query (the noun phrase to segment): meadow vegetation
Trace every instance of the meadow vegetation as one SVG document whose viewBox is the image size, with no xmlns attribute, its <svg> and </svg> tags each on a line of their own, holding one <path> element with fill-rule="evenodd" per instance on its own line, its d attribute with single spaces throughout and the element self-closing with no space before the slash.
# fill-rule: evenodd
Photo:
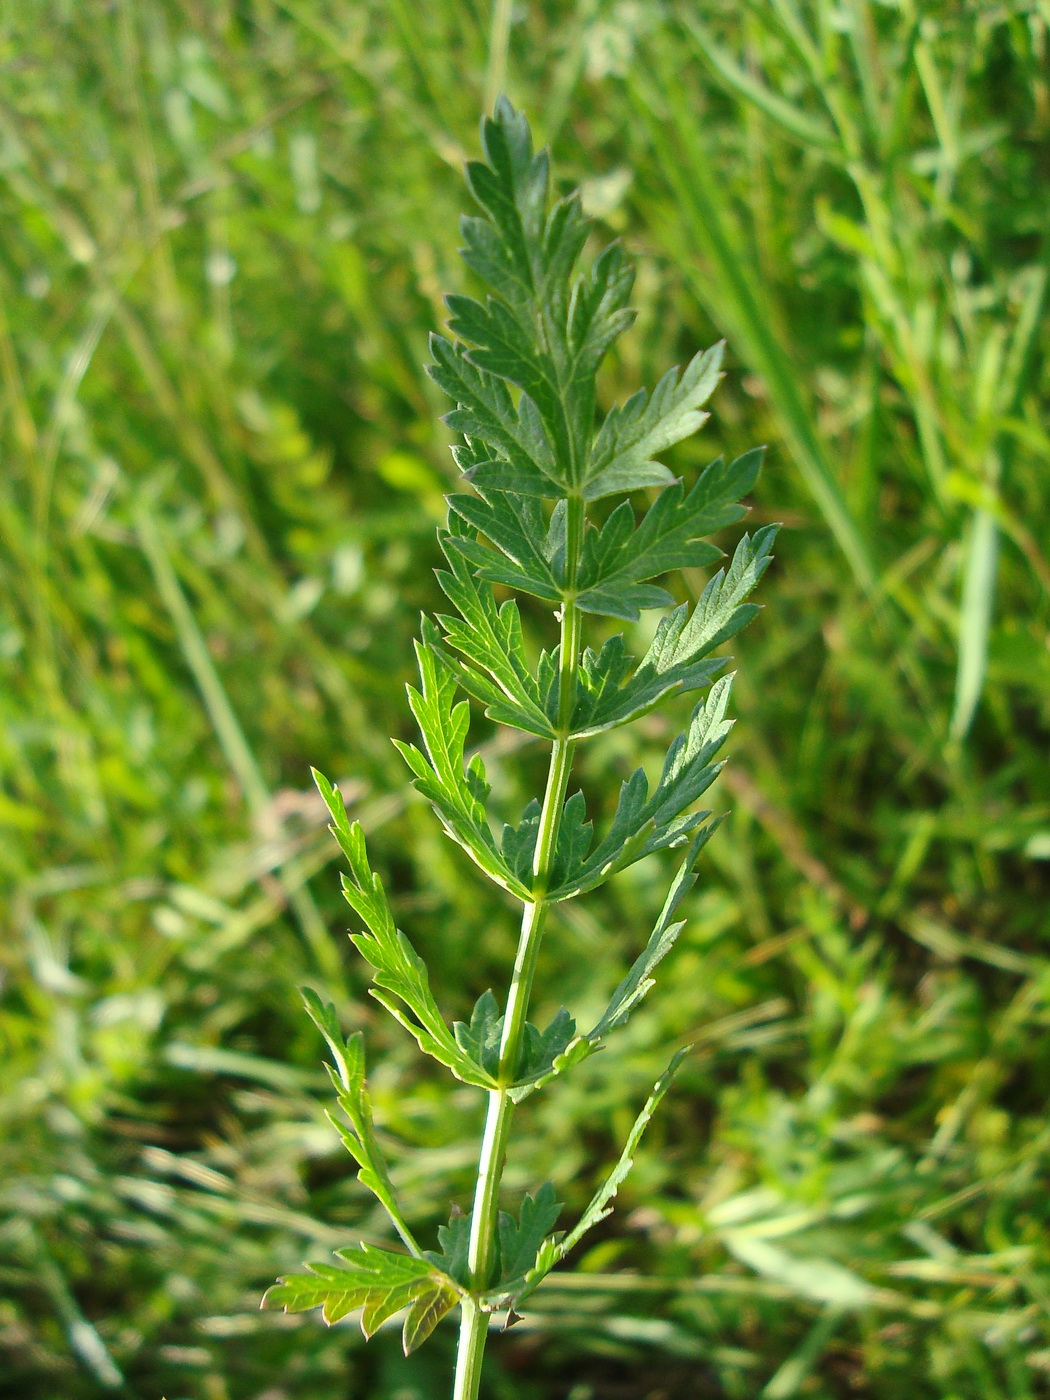
<svg viewBox="0 0 1050 1400">
<path fill-rule="evenodd" d="M 518 1193 L 549 1177 L 576 1220 L 674 1047 L 698 1040 L 620 1192 L 618 1216 L 530 1298 L 524 1321 L 491 1346 L 487 1400 L 847 1397 L 1032 1400 L 1050 1394 L 1047 864 L 1050 854 L 1046 187 L 1050 105 L 1046 0 L 751 0 L 739 6 L 630 0 L 516 5 L 390 0 L 12 0 L 0 16 L 0 391 L 0 867 L 5 903 L 0 973 L 0 1396 L 193 1400 L 427 1400 L 444 1389 L 455 1333 L 446 1328 L 406 1360 L 396 1328 L 364 1348 L 356 1329 L 257 1310 L 273 1274 L 359 1238 L 392 1239 L 326 1120 L 321 1039 L 301 1014 L 299 983 L 334 1000 L 345 1029 L 366 1029 L 380 1138 L 407 1214 L 430 1230 L 471 1199 L 482 1095 L 447 1082 L 364 996 L 370 974 L 347 940 L 326 810 L 308 781 L 311 762 L 337 780 L 451 1021 L 507 979 L 517 936 L 511 907 L 477 883 L 411 787 L 390 738 L 416 740 L 404 696 L 420 609 L 440 609 L 435 532 L 456 479 L 441 395 L 425 374 L 428 335 L 447 320 L 441 292 L 463 286 L 456 229 L 481 109 L 505 89 L 552 147 L 559 178 L 637 262 L 636 323 L 602 371 L 608 405 L 725 335 L 728 369 L 707 428 L 667 457 L 689 484 L 712 457 L 770 444 L 748 528 L 784 521 L 760 616 L 738 640 L 733 754 L 711 801 L 729 814 L 709 846 L 660 993 L 559 1091 L 521 1105 L 507 1187 Z M 538 1015 L 599 1013 L 658 914 L 674 858 L 653 856 L 552 918 L 537 973 Z M 622 777 L 659 762 L 689 713 L 689 699 L 587 745 L 584 781 L 611 812 Z M 499 803 L 519 810 L 542 782 L 543 752 L 477 717 L 473 730 Z M 648 645 L 652 612 L 625 626 L 632 648 Z M 698 597 L 707 575 L 694 570 L 679 597 Z"/>
</svg>

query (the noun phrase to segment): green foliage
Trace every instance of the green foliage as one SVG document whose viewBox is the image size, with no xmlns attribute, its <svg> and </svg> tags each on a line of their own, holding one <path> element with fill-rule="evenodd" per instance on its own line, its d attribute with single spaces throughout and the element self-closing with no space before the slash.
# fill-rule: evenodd
<svg viewBox="0 0 1050 1400">
<path fill-rule="evenodd" d="M 463 1081 L 491 1088 L 494 1081 L 479 1070 L 479 1065 L 462 1051 L 446 1025 L 431 992 L 425 964 L 395 925 L 380 877 L 370 870 L 360 823 L 350 824 L 341 795 L 316 769 L 314 778 L 332 818 L 331 829 L 350 865 L 350 878 L 343 877 L 343 894 L 370 931 L 352 936 L 356 947 L 374 968 L 373 996 L 415 1037 L 421 1049 L 454 1071 Z M 355 1051 L 356 1072 L 363 1077 L 363 1051 Z M 325 1034 L 333 1048 L 333 1028 L 326 1022 Z M 308 1005 L 315 1020 L 318 1012 Z"/>
<path fill-rule="evenodd" d="M 344 1040 L 340 1032 L 335 1007 L 323 1001 L 310 988 L 303 988 L 302 993 L 307 1012 L 324 1037 L 332 1053 L 334 1065 L 327 1068 L 337 1090 L 337 1101 L 350 1125 L 349 1132 L 329 1115 L 346 1149 L 359 1165 L 358 1179 L 370 1190 L 387 1212 L 398 1232 L 414 1254 L 419 1252 L 397 1206 L 388 1170 L 375 1136 L 372 1108 L 365 1081 L 364 1035 L 359 1031 Z"/>
<path fill-rule="evenodd" d="M 522 1203 L 517 1221 L 497 1208 L 505 1149 L 491 1157 L 488 1140 L 504 1142 L 512 1106 L 577 1066 L 627 1020 L 682 927 L 670 919 L 692 882 L 695 859 L 718 823 L 693 807 L 721 771 L 714 759 L 732 727 L 726 717 L 731 677 L 716 679 L 666 756 L 653 792 L 641 767 L 623 783 L 609 830 L 595 845 L 582 791 L 566 796 L 582 696 L 584 729 L 594 735 L 644 713 L 669 692 L 696 689 L 713 679 L 708 654 L 747 622 L 755 609 L 741 602 L 767 567 L 774 526 L 741 541 L 728 574 L 713 578 L 689 620 L 676 609 L 634 672 L 620 636 L 580 658 L 577 618 L 588 613 L 637 620 L 640 609 L 671 606 L 671 595 L 645 581 L 720 558 L 704 537 L 745 514 L 739 498 L 756 484 L 762 451 L 710 465 L 687 495 L 655 455 L 694 432 L 708 417 L 698 410 L 717 385 L 724 346 L 718 345 L 606 415 L 595 432 L 598 369 L 634 316 L 625 304 L 635 277 L 616 244 L 597 254 L 588 271 L 576 272 L 589 230 L 576 194 L 549 205 L 547 153 L 534 154 L 526 120 L 502 98 L 481 131 L 488 164 L 468 164 L 469 186 L 486 217 L 464 222 L 465 261 L 492 289 L 484 303 L 459 295 L 446 298 L 457 343 L 433 336 L 434 379 L 457 403 L 445 422 L 464 436 L 456 460 L 481 493 L 451 507 L 440 587 L 459 614 L 425 622 L 417 652 L 421 689 L 408 694 L 426 748 L 396 744 L 446 831 L 492 880 L 523 903 L 521 940 L 505 1013 L 489 990 L 450 1035 L 432 998 L 424 965 L 395 926 L 382 884 L 370 869 L 360 824 L 350 825 L 341 796 L 325 778 L 314 774 L 351 872 L 343 892 L 370 932 L 352 939 L 376 970 L 374 996 L 460 1079 L 490 1089 L 473 1212 L 444 1226 L 432 1261 L 446 1280 L 427 1274 L 377 1154 L 363 1083 L 363 1053 L 356 1037 L 341 1048 L 333 1011 L 307 1004 L 337 1055 L 340 1102 L 355 1131 L 345 1141 L 419 1266 L 368 1251 L 371 1281 L 311 1265 L 317 1278 L 290 1276 L 266 1297 L 295 1311 L 320 1304 L 329 1323 L 359 1305 L 366 1334 L 410 1302 L 403 1343 L 408 1355 L 466 1288 L 455 1384 L 457 1400 L 476 1400 L 487 1322 L 477 1319 L 498 1304 L 513 1308 L 609 1210 L 645 1128 L 685 1053 L 680 1050 L 648 1098 L 615 1168 L 565 1239 L 549 1233 L 561 1209 L 550 1182 Z M 544 1033 L 526 1019 L 536 958 L 547 908 L 592 890 L 640 859 L 693 839 L 649 943 L 589 1036 L 576 1037 L 576 1020 L 562 1007 Z M 456 700 L 457 682 L 495 721 L 552 743 L 547 787 L 495 846 L 487 804 L 491 792 L 480 755 L 465 759 L 470 705 Z M 512 585 L 520 576 L 526 592 L 558 602 L 559 644 L 531 669 L 517 604 L 496 602 L 493 584 Z M 626 500 L 597 528 L 586 521 L 586 502 L 647 488 L 664 488 L 639 523 Z M 494 569 L 472 530 L 488 537 L 511 562 Z M 536 498 L 558 498 L 548 520 Z M 361 1275 L 363 1261 L 342 1251 Z"/>
<path fill-rule="evenodd" d="M 453 1280 L 427 1260 L 396 1254 L 364 1244 L 358 1248 L 335 1251 L 342 1264 L 337 1266 L 320 1263 L 309 1264 L 310 1274 L 283 1277 L 265 1296 L 265 1305 L 295 1312 L 320 1307 L 326 1323 L 334 1324 L 356 1309 L 361 1309 L 360 1324 L 366 1339 L 374 1335 L 384 1322 L 407 1307 L 403 1330 L 404 1351 L 407 1356 L 425 1341 L 462 1295 Z"/>
<path fill-rule="evenodd" d="M 489 1301 L 491 1305 L 514 1308 L 534 1290 L 561 1259 L 585 1237 L 586 1233 L 610 1214 L 612 1201 L 634 1165 L 634 1155 L 653 1114 L 669 1088 L 683 1060 L 690 1051 L 687 1047 L 678 1051 L 654 1087 L 633 1124 L 619 1159 L 588 1204 L 576 1225 L 569 1233 L 559 1237 L 549 1235 L 537 1244 L 528 1267 L 513 1275 Z M 544 1216 L 540 1214 L 538 1223 L 549 1229 Z"/>
<path fill-rule="evenodd" d="M 667 486 L 674 483 L 673 474 L 652 457 L 697 431 L 710 416 L 697 409 L 707 401 L 719 381 L 724 345 L 719 344 L 697 355 L 679 376 L 677 370 L 668 370 L 649 397 L 641 389 L 620 408 L 613 408 L 604 420 L 592 449 L 584 494 L 589 501 L 645 486 Z M 662 518 L 639 531 L 647 539 L 660 533 Z M 676 566 L 665 564 L 639 576 L 643 578 Z M 640 540 L 631 551 L 636 558 L 641 554 Z M 692 538 L 717 527 L 712 524 Z"/>
<path fill-rule="evenodd" d="M 371 970 L 339 934 L 349 921 L 309 760 L 338 780 L 449 1025 L 505 979 L 514 957 L 505 895 L 476 880 L 410 792 L 388 735 L 411 738 L 403 695 L 419 613 L 453 613 L 434 579 L 434 526 L 455 481 L 424 360 L 444 286 L 466 291 L 456 258 L 462 161 L 474 147 L 483 89 L 500 90 L 500 40 L 482 7 L 330 2 L 12 4 L 1 12 L 0 197 L 5 233 L 0 290 L 0 878 L 6 922 L 0 944 L 0 1388 L 23 1400 L 94 1400 L 102 1393 L 249 1400 L 274 1389 L 329 1400 L 440 1395 L 450 1361 L 449 1323 L 407 1360 L 392 1324 L 364 1347 L 358 1328 L 257 1310 L 262 1288 L 350 1237 L 392 1249 L 393 1229 L 324 1116 L 337 1110 L 296 986 L 324 988 L 344 1031 L 365 1029 L 377 1137 L 406 1217 L 429 1244 L 456 1202 L 467 1219 L 478 1103 L 366 996 Z M 1050 832 L 1045 212 L 1047 15 L 1033 3 L 878 6 L 640 4 L 512 7 L 506 80 L 598 226 L 590 250 L 616 238 L 637 266 L 637 323 L 602 366 L 601 404 L 619 403 L 725 335 L 725 374 L 702 437 L 655 455 L 691 488 L 710 458 L 770 443 L 748 529 L 788 522 L 755 624 L 702 665 L 735 650 L 733 761 L 705 800 L 724 820 L 660 986 L 596 1055 L 522 1107 L 504 1204 L 550 1176 L 571 1229 L 603 1178 L 672 1045 L 697 1040 L 617 1196 L 631 1229 L 599 1228 L 529 1297 L 524 1321 L 491 1342 L 490 1390 L 499 1397 L 665 1391 L 672 1399 L 840 1393 L 880 1400 L 1039 1400 L 1046 1388 L 1048 1253 L 1045 903 Z M 542 1031 L 563 1001 L 589 1031 L 652 930 L 672 857 L 657 855 L 550 915 L 531 1016 Z M 623 777 L 642 764 L 653 781 L 689 707 L 672 692 L 655 713 L 585 745 L 577 780 L 603 835 Z M 498 820 L 516 824 L 533 793 L 539 735 L 493 734 L 476 706 L 466 751 L 482 746 Z M 550 642 L 545 603 L 513 579 L 532 673 Z M 587 618 L 594 653 L 622 626 L 622 656 L 648 650 L 655 614 L 635 624 Z M 714 564 L 656 584 L 691 612 Z M 516 567 L 478 524 L 475 567 Z M 600 527 L 616 498 L 588 510 Z"/>
<path fill-rule="evenodd" d="M 410 704 L 424 739 L 426 755 L 413 745 L 394 741 L 416 777 L 416 788 L 430 800 L 447 833 L 463 847 L 485 873 L 512 894 L 524 895 L 527 888 L 503 859 L 487 824 L 484 801 L 489 791 L 483 758 L 477 753 L 465 765 L 464 757 L 470 710 L 466 701 L 454 702 L 457 678 L 438 651 L 425 641 L 416 645 L 422 689 L 409 689 Z"/>
<path fill-rule="evenodd" d="M 579 581 L 582 589 L 576 604 L 582 611 L 637 620 L 641 609 L 667 606 L 674 600 L 665 590 L 643 586 L 645 581 L 679 568 L 700 567 L 718 560 L 720 552 L 702 538 L 742 517 L 740 497 L 755 485 L 762 453 L 755 450 L 726 468 L 720 459 L 710 465 L 683 500 L 683 486 L 678 482 L 662 492 L 637 528 L 631 507 L 626 501 L 614 510 L 599 533 L 587 537 Z"/>
<path fill-rule="evenodd" d="M 527 1194 L 523 1197 L 517 1221 L 507 1213 L 501 1213 L 499 1220 L 500 1288 L 506 1292 L 511 1290 L 516 1282 L 532 1270 L 563 1207 L 556 1199 L 552 1183 L 546 1182 L 539 1188 L 534 1197 Z"/>
</svg>

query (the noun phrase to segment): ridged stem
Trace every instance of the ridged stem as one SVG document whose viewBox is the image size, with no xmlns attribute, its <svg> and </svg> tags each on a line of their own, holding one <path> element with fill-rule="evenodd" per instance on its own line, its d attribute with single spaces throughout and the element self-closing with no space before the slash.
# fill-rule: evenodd
<svg viewBox="0 0 1050 1400">
<path fill-rule="evenodd" d="M 473 1295 L 482 1294 L 490 1284 L 498 1224 L 498 1203 L 513 1105 L 508 1089 L 516 1079 L 536 965 L 549 902 L 546 898 L 575 745 L 569 737 L 576 692 L 576 672 L 580 643 L 581 615 L 575 604 L 575 589 L 584 534 L 585 514 L 582 498 L 569 498 L 566 522 L 565 595 L 560 614 L 558 733 L 553 744 L 538 832 L 534 864 L 533 899 L 524 903 L 520 935 L 506 1008 L 500 1048 L 499 1088 L 489 1091 L 473 1207 L 468 1258 Z M 453 1400 L 477 1400 L 489 1318 L 473 1296 L 463 1302 Z"/>
</svg>

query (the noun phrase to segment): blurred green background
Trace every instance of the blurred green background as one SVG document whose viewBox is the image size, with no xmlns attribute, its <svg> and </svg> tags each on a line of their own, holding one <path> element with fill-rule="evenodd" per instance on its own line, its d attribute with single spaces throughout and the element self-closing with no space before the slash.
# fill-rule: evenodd
<svg viewBox="0 0 1050 1400">
<path fill-rule="evenodd" d="M 514 920 L 410 794 L 388 736 L 411 737 L 404 692 L 419 609 L 436 605 L 434 528 L 454 477 L 439 397 L 422 370 L 443 291 L 468 285 L 455 247 L 480 110 L 501 86 L 523 106 L 607 237 L 620 235 L 637 261 L 639 321 L 606 376 L 610 403 L 725 334 L 731 360 L 711 424 L 673 459 L 687 479 L 716 452 L 771 444 L 751 520 L 786 521 L 761 618 L 738 642 L 737 730 L 717 801 L 733 811 L 707 853 L 687 932 L 643 1010 L 611 1049 L 519 1112 L 508 1185 L 514 1191 L 548 1177 L 578 1210 L 674 1044 L 700 1040 L 598 1240 L 491 1352 L 488 1400 L 670 1400 L 799 1396 L 1011 1400 L 1050 1395 L 1050 946 L 1050 685 L 1046 277 L 1050 118 L 1047 0 L 521 0 L 177 0 L 9 0 L 0 14 L 0 440 L 0 880 L 0 1394 L 7 1400 L 425 1400 L 446 1393 L 451 1328 L 406 1363 L 394 1332 L 364 1347 L 355 1328 L 258 1312 L 260 1293 L 282 1269 L 384 1228 L 326 1121 L 320 1042 L 299 1008 L 297 983 L 323 987 L 369 1038 L 377 1116 L 411 1219 L 435 1224 L 469 1199 L 481 1096 L 447 1081 L 367 999 L 308 765 L 340 778 L 450 1017 L 507 977 Z M 669 867 L 647 862 L 553 924 L 541 966 L 541 1000 L 585 1014 L 609 991 L 649 928 Z M 661 753 L 677 714 L 590 745 L 585 782 L 606 801 L 630 766 Z M 477 726 L 499 794 L 511 810 L 534 790 L 541 757 Z"/>
</svg>

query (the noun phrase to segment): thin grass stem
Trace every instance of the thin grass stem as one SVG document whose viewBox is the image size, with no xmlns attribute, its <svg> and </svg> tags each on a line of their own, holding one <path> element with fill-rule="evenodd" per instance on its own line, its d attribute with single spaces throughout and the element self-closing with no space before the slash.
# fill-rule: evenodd
<svg viewBox="0 0 1050 1400">
<path fill-rule="evenodd" d="M 484 109 L 487 114 L 493 110 L 497 99 L 505 88 L 512 12 L 512 0 L 494 0 L 492 12 L 484 93 Z"/>
</svg>

